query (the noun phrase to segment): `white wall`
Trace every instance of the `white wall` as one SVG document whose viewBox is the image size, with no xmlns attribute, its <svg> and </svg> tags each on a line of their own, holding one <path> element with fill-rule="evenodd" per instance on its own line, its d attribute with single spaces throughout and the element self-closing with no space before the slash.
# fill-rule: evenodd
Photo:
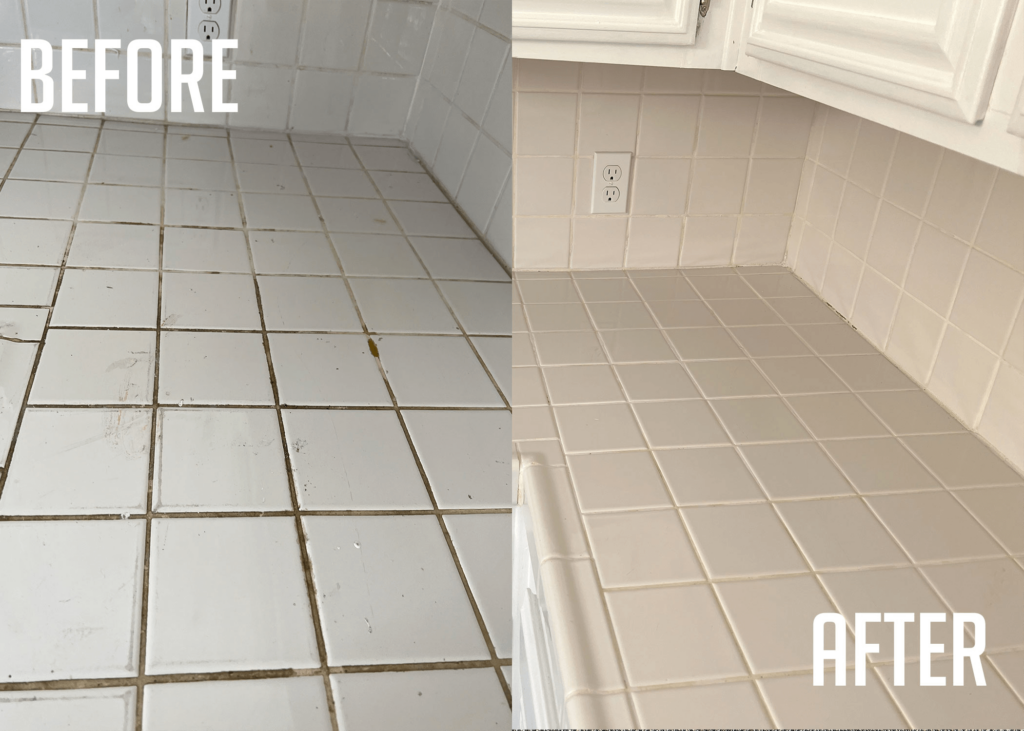
<svg viewBox="0 0 1024 731">
<path fill-rule="evenodd" d="M 512 62 L 510 52 L 511 0 L 441 0 L 406 130 L 410 144 L 497 255 L 508 265 L 512 260 L 511 203 L 512 96 Z"/>
<path fill-rule="evenodd" d="M 198 123 L 310 132 L 395 136 L 402 135 L 436 13 L 436 0 L 235 0 L 232 36 L 240 42 L 228 65 L 237 69 L 237 80 L 229 83 L 228 101 L 239 102 L 238 114 L 170 114 L 167 103 L 153 118 L 182 123 Z M 185 0 L 0 0 L 0 109 L 20 108 L 20 39 L 41 37 L 58 47 L 63 38 L 120 38 L 124 46 L 134 38 L 154 38 L 162 42 L 166 56 L 171 38 L 185 37 Z M 108 66 L 121 69 L 121 79 L 108 89 L 108 116 L 139 118 L 126 108 L 124 57 L 113 54 Z M 74 100 L 92 102 L 91 81 L 76 83 Z M 76 52 L 75 68 L 92 68 L 92 51 Z M 55 53 L 55 68 L 59 68 L 59 52 Z"/>
</svg>

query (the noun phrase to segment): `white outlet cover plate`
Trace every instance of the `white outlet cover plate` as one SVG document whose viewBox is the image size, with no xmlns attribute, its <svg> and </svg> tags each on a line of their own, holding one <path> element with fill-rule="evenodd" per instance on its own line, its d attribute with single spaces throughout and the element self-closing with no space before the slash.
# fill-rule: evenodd
<svg viewBox="0 0 1024 731">
<path fill-rule="evenodd" d="M 625 213 L 627 209 L 630 175 L 631 159 L 632 155 L 628 152 L 595 152 L 594 159 L 592 201 L 592 214 L 604 214 Z M 602 173 L 605 167 L 610 165 L 616 165 L 620 167 L 622 172 L 621 178 L 616 183 L 610 183 L 604 180 Z M 604 188 L 612 184 L 619 189 L 619 198 L 613 202 L 605 201 L 603 194 Z"/>
<path fill-rule="evenodd" d="M 219 39 L 231 38 L 231 26 L 232 0 L 221 0 L 219 11 L 214 14 L 209 14 L 203 11 L 201 0 L 186 0 L 187 4 L 186 19 L 187 31 L 186 38 L 202 42 L 205 57 L 212 57 L 212 45 L 199 30 L 201 23 L 212 20 L 217 23 L 219 30 Z"/>
</svg>

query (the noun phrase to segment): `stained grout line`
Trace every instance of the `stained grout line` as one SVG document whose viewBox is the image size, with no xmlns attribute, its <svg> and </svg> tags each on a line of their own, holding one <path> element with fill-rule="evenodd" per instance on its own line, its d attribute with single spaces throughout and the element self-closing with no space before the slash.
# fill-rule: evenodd
<svg viewBox="0 0 1024 731">
<path fill-rule="evenodd" d="M 270 679 L 317 676 L 322 674 L 322 668 L 298 668 L 285 667 L 272 669 L 219 671 L 199 673 L 141 675 L 142 687 L 155 684 Z M 19 681 L 0 683 L 0 692 L 43 690 L 84 689 L 120 687 L 136 687 L 138 680 L 131 676 L 118 677 L 82 678 L 75 679 Z M 449 661 L 368 665 L 350 665 L 328 666 L 328 674 L 399 672 L 413 672 L 427 670 L 441 670 L 491 668 L 492 663 L 488 660 L 470 660 L 466 661 Z M 509 666 L 511 660 L 501 660 L 501 666 Z"/>
<path fill-rule="evenodd" d="M 468 578 L 442 515 L 438 510 L 438 503 L 428 476 L 405 419 L 378 353 L 374 353 L 380 373 L 393 403 L 400 424 L 432 504 L 437 521 L 454 563 L 488 651 L 500 685 L 510 708 L 512 703 L 511 689 L 500 668 L 500 661 L 476 598 L 471 589 Z M 506 399 L 468 336 L 459 324 L 460 329 L 468 345 L 476 356 L 480 365 L 491 380 L 493 386 L 498 393 L 506 408 L 510 408 Z M 383 204 L 401 232 L 407 243 L 419 260 L 419 254 L 408 240 L 403 227 L 386 200 Z M 368 335 L 369 331 L 351 288 L 349 292 L 360 320 Z M 376 183 L 371 176 L 367 175 L 375 189 L 379 190 Z M 317 214 L 321 215 L 319 207 L 314 198 Z M 353 148 L 353 153 L 362 165 L 362 161 Z M 451 312 L 453 319 L 459 323 L 458 318 Z M 347 278 L 345 285 L 349 286 Z M 338 262 L 340 268 L 340 256 Z"/>
<path fill-rule="evenodd" d="M 295 511 L 288 509 L 279 509 L 262 511 L 256 510 L 188 510 L 179 509 L 164 511 L 113 513 L 108 512 L 53 514 L 14 514 L 0 515 L 0 522 L 78 521 L 83 520 L 142 520 L 152 518 L 168 519 L 221 518 L 225 519 L 259 517 L 292 517 Z M 350 517 L 369 516 L 418 516 L 439 514 L 444 515 L 476 515 L 511 514 L 511 508 L 449 509 L 411 509 L 405 510 L 383 509 L 305 509 L 299 508 L 299 514 L 303 517 L 330 516 Z"/>
<path fill-rule="evenodd" d="M 341 274 L 318 273 L 256 272 L 259 277 L 276 278 L 341 279 Z M 124 267 L 80 265 L 66 267 L 72 270 L 89 271 L 132 272 L 151 273 L 157 270 L 153 267 Z M 393 279 L 415 281 L 426 281 L 432 279 L 431 275 L 421 276 L 386 274 L 345 274 L 349 279 L 368 280 Z M 201 274 L 235 276 L 250 276 L 252 272 L 244 271 L 212 270 L 169 268 L 164 267 L 163 272 L 177 274 Z M 56 268 L 58 264 L 43 264 L 0 261 L 0 267 L 27 269 L 41 269 Z M 445 281 L 496 284 L 509 284 L 505 279 L 482 279 L 451 277 L 437 277 L 435 281 Z M 316 233 L 305 231 L 260 229 L 259 233 Z M 0 305 L 0 307 L 40 307 L 36 305 Z M 220 231 L 236 231 L 241 233 L 241 229 L 212 229 Z M 4 219 L 0 216 L 0 220 L 40 220 L 38 219 Z M 108 222 L 83 222 L 104 225 Z M 133 225 L 156 226 L 155 224 L 131 224 Z M 469 243 L 476 239 L 459 239 Z M 364 235 L 362 234 L 347 234 L 335 231 L 344 235 Z M 378 236 L 382 234 L 364 234 L 370 236 Z M 175 227 L 165 226 L 165 230 Z"/>
<path fill-rule="evenodd" d="M 275 372 L 261 295 L 247 222 L 247 218 L 242 195 L 238 194 L 237 201 L 242 229 L 245 239 L 261 326 L 263 343 L 280 435 L 282 441 L 284 465 L 288 483 L 300 560 L 303 572 L 320 665 L 320 671 L 325 692 L 328 712 L 333 731 L 339 731 L 340 727 L 334 694 L 331 685 L 327 650 L 324 638 L 316 586 L 305 527 L 300 512 L 300 507 L 291 458 L 281 405 L 279 390 Z M 233 140 L 229 140 L 228 145 L 236 186 L 240 188 L 240 180 L 235 160 Z M 298 163 L 298 159 L 293 145 L 289 142 L 289 148 Z"/>
<path fill-rule="evenodd" d="M 507 411 L 506 407 L 492 406 L 463 406 L 457 407 L 435 406 L 354 405 L 342 405 L 290 404 L 281 404 L 281 408 L 290 410 L 347 411 L 468 411 L 476 412 Z M 114 402 L 110 403 L 80 404 L 46 403 L 29 403 L 27 409 L 52 410 L 86 410 L 90 409 L 109 410 L 143 410 L 152 408 L 151 404 L 142 403 L 132 404 Z M 200 410 L 205 409 L 275 409 L 276 405 L 265 403 L 242 404 L 232 403 L 197 403 L 163 402 L 156 405 L 162 409 Z"/>
<path fill-rule="evenodd" d="M 140 620 L 138 638 L 138 670 L 136 696 L 135 731 L 142 731 L 143 727 L 145 691 L 143 677 L 146 671 L 149 609 L 149 588 L 152 548 L 154 484 L 156 480 L 156 455 L 158 447 L 157 439 L 160 425 L 158 412 L 160 367 L 161 327 L 163 304 L 163 259 L 164 231 L 163 224 L 166 208 L 166 192 L 161 188 L 157 268 L 157 300 L 153 358 L 153 377 L 150 431 L 148 482 L 146 500 L 142 587 L 140 605 Z M 167 140 L 166 126 L 163 130 L 163 147 L 166 154 Z M 165 172 L 166 161 L 161 159 L 161 178 Z M 102 138 L 102 128 L 98 138 Z"/>
</svg>

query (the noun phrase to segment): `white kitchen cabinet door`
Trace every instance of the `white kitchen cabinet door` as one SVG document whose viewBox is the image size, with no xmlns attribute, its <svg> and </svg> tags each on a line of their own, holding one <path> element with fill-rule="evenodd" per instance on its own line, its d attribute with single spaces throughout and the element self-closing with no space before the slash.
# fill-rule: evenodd
<svg viewBox="0 0 1024 731">
<path fill-rule="evenodd" d="M 984 117 L 1017 0 L 820 0 L 755 0 L 745 47 L 745 55 L 798 72 L 828 84 L 842 85 L 972 124 Z"/>
<path fill-rule="evenodd" d="M 694 45 L 696 36 L 699 0 L 513 0 L 513 54 L 518 57 L 545 58 L 556 60 L 582 60 L 610 63 L 647 63 L 658 65 L 658 57 L 669 58 L 674 50 Z"/>
</svg>

